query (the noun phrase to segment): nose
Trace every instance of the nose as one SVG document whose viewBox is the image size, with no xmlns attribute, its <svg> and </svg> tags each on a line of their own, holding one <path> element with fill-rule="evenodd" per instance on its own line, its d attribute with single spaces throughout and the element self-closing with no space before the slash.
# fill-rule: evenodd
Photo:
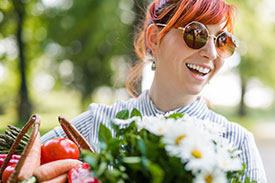
<svg viewBox="0 0 275 183">
<path fill-rule="evenodd" d="M 200 51 L 201 56 L 202 56 L 209 60 L 215 60 L 217 57 L 218 56 L 217 53 L 215 45 L 215 38 L 212 36 L 210 36 L 206 44 Z"/>
</svg>

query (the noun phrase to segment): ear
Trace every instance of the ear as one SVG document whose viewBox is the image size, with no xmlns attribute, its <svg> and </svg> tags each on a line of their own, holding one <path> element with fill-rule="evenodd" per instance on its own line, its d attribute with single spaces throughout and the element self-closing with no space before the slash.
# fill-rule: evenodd
<svg viewBox="0 0 275 183">
<path fill-rule="evenodd" d="M 159 31 L 158 27 L 154 24 L 151 24 L 148 28 L 146 34 L 146 42 L 148 46 L 152 51 L 152 53 L 155 53 L 156 49 L 158 46 L 159 41 L 158 38 Z"/>
</svg>

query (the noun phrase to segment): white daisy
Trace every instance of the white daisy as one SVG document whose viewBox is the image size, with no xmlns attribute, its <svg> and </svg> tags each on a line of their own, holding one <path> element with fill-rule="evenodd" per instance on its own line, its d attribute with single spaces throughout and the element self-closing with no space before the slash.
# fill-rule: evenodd
<svg viewBox="0 0 275 183">
<path fill-rule="evenodd" d="M 171 128 L 169 127 L 174 125 L 173 124 L 174 120 L 172 119 L 167 119 L 163 116 L 159 116 L 155 117 L 151 116 L 145 116 L 141 122 L 140 120 L 137 124 L 139 130 L 144 128 L 145 129 L 156 135 L 160 136 L 164 135 L 165 132 Z"/>
<path fill-rule="evenodd" d="M 165 131 L 165 132 L 163 135 L 163 143 L 166 144 L 165 148 L 168 152 L 170 155 L 174 156 L 181 157 L 182 151 L 184 151 L 182 144 L 184 144 L 184 142 L 193 132 L 193 127 L 190 123 L 186 123 L 180 120 L 169 119 L 168 121 L 170 121 L 169 126 Z"/>
<path fill-rule="evenodd" d="M 212 135 L 214 138 L 222 136 L 223 133 L 225 133 L 225 128 L 223 127 L 219 124 L 214 123 L 209 120 L 208 118 L 204 120 L 196 118 L 197 117 L 192 117 L 186 114 L 185 116 L 184 114 L 183 120 L 185 121 L 189 121 L 189 122 L 191 121 L 194 125 L 198 126 L 196 125 L 200 126 L 210 134 L 208 135 Z"/>
<path fill-rule="evenodd" d="M 193 134 L 184 142 L 183 147 L 182 156 L 181 154 L 182 161 L 187 163 L 185 169 L 192 171 L 195 175 L 197 172 L 204 171 L 212 171 L 216 165 L 215 152 L 213 143 L 210 139 L 202 137 L 205 135 L 199 136 L 200 135 L 194 136 L 194 134 Z"/>
<path fill-rule="evenodd" d="M 219 170 L 215 170 L 209 173 L 210 172 L 202 172 L 196 176 L 193 183 L 226 183 L 227 181 L 227 180 L 226 176 L 224 172 Z"/>
<path fill-rule="evenodd" d="M 230 171 L 241 170 L 242 168 L 242 164 L 240 158 L 238 157 L 238 153 L 241 151 L 236 151 L 236 149 L 232 144 L 228 143 L 228 141 L 224 139 L 223 139 L 222 143 L 217 145 L 217 150 L 216 148 L 217 154 L 217 162 L 219 167 L 226 171 Z"/>
</svg>

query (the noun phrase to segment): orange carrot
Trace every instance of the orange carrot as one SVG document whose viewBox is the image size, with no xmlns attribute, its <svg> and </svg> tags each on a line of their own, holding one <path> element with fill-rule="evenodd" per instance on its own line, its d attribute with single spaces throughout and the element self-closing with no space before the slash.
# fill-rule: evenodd
<svg viewBox="0 0 275 183">
<path fill-rule="evenodd" d="M 71 169 L 81 164 L 82 164 L 82 162 L 78 160 L 74 159 L 62 159 L 64 160 L 59 160 L 50 162 L 43 165 L 39 167 L 35 170 L 33 175 L 37 178 L 38 182 L 46 181 L 54 178 L 69 171 Z"/>
<path fill-rule="evenodd" d="M 36 137 L 33 144 L 31 148 L 29 153 L 28 153 L 26 158 L 24 162 L 23 163 L 21 170 L 19 173 L 18 178 L 19 181 L 25 180 L 31 177 L 32 177 L 34 171 L 40 166 L 41 152 L 40 134 L 39 131 Z"/>
<path fill-rule="evenodd" d="M 67 181 L 67 177 L 68 179 L 67 174 L 68 173 L 63 173 L 65 174 L 62 174 L 52 179 L 46 181 L 40 182 L 43 183 L 66 183 Z"/>
</svg>

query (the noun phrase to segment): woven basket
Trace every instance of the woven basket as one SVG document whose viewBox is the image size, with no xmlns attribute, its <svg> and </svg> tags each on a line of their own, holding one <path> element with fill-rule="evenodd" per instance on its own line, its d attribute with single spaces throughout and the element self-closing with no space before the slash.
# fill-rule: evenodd
<svg viewBox="0 0 275 183">
<path fill-rule="evenodd" d="M 69 139 L 73 141 L 81 150 L 84 149 L 92 151 L 90 152 L 95 152 L 95 150 L 85 139 L 71 123 L 63 117 L 61 115 L 58 119 L 61 126 Z"/>
<path fill-rule="evenodd" d="M 26 158 L 28 155 L 32 146 L 37 135 L 39 135 L 40 117 L 41 116 L 36 115 L 32 115 L 26 124 L 21 130 L 13 144 L 0 170 L 0 176 L 1 180 L 0 182 L 2 182 L 2 177 L 1 179 L 4 169 L 7 167 L 8 163 L 10 160 L 16 149 L 24 135 L 28 132 L 31 127 L 33 127 L 32 130 L 29 140 L 23 151 L 21 155 L 21 157 L 15 169 L 15 170 L 10 177 L 8 182 L 13 183 L 15 183 L 16 182 L 20 171 L 23 166 L 24 163 Z"/>
<path fill-rule="evenodd" d="M 29 140 L 23 151 L 21 155 L 21 157 L 15 169 L 15 170 L 9 179 L 9 183 L 16 183 L 19 174 L 22 168 L 26 158 L 28 155 L 36 137 L 39 134 L 40 118 L 38 115 L 33 115 L 22 129 L 18 135 L 7 156 L 0 170 L 0 179 L 2 176 L 3 172 L 15 151 L 23 136 L 28 132 L 31 127 L 33 127 L 32 130 Z M 89 144 L 85 139 L 71 123 L 63 117 L 60 116 L 58 119 L 61 126 L 69 139 L 73 141 L 78 147 L 78 148 L 82 150 L 83 149 L 89 150 L 95 153 L 95 149 L 91 146 Z M 2 182 L 2 178 L 0 182 L 1 183 Z"/>
</svg>

